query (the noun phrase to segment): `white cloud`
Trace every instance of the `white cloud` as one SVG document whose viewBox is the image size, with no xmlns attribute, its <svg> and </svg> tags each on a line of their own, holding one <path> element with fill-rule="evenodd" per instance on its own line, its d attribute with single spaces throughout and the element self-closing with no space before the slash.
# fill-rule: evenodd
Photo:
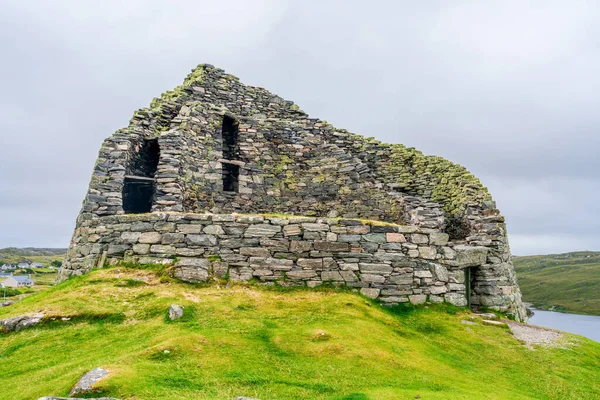
<svg viewBox="0 0 600 400">
<path fill-rule="evenodd" d="M 67 245 L 101 140 L 126 124 L 134 110 L 147 105 L 154 96 L 179 84 L 195 64 L 210 62 L 240 77 L 247 84 L 261 86 L 298 103 L 303 109 L 340 127 L 390 142 L 403 143 L 463 164 L 483 179 L 506 216 L 513 249 L 523 252 L 559 248 L 563 251 L 595 247 L 594 233 L 600 232 L 599 171 L 600 81 L 600 54 L 596 42 L 600 29 L 595 21 L 600 5 L 591 2 L 533 1 L 436 1 L 426 2 L 392 1 L 221 1 L 217 2 L 140 0 L 95 2 L 74 0 L 50 0 L 36 3 L 8 0 L 0 4 L 0 46 L 4 50 L 0 71 L 3 80 L 0 95 L 0 222 L 0 246 Z"/>
</svg>

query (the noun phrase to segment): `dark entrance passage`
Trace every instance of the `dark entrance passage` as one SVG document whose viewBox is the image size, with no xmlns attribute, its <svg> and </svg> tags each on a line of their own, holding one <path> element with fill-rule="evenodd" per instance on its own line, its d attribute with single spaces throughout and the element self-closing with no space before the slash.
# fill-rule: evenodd
<svg viewBox="0 0 600 400">
<path fill-rule="evenodd" d="M 476 271 L 477 267 L 470 267 L 464 269 L 465 273 L 465 280 L 466 296 L 468 307 L 471 308 L 472 306 L 472 297 L 475 284 L 475 279 Z"/>
<path fill-rule="evenodd" d="M 131 161 L 130 174 L 125 176 L 122 195 L 124 212 L 129 214 L 136 213 L 147 213 L 151 211 L 155 193 L 155 181 L 154 176 L 157 170 L 160 152 L 157 140 L 144 140 L 141 146 L 135 154 Z"/>
<path fill-rule="evenodd" d="M 222 162 L 223 192 L 238 192 L 239 186 L 239 177 L 240 167 L 234 162 L 227 162 L 238 160 L 239 156 L 238 133 L 239 133 L 238 122 L 234 119 L 225 115 L 223 118 L 222 133 L 222 143 L 223 157 L 226 161 Z"/>
</svg>

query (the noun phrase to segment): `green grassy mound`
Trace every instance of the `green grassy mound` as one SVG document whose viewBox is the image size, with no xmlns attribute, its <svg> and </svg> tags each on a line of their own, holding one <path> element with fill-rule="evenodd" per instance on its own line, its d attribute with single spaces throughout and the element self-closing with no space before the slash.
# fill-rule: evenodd
<svg viewBox="0 0 600 400">
<path fill-rule="evenodd" d="M 583 314 L 600 315 L 600 252 L 576 252 L 562 254 L 519 257 L 514 257 L 514 264 L 516 269 L 520 287 L 525 301 L 533 304 L 535 308 Z"/>
<path fill-rule="evenodd" d="M 0 334 L 0 399 L 35 399 L 44 395 L 65 395 L 82 374 L 97 366 L 110 370 L 110 376 L 98 385 L 96 395 L 112 396 L 122 399 L 229 399 L 241 395 L 263 399 L 378 399 L 502 399 L 600 399 L 600 344 L 574 335 L 566 335 L 560 347 L 527 349 L 503 328 L 460 323 L 470 315 L 467 311 L 443 305 L 426 308 L 385 308 L 349 291 L 330 289 L 317 291 L 272 289 L 253 286 L 200 286 L 180 283 L 157 277 L 153 271 L 111 268 L 94 272 L 33 295 L 10 307 L 0 309 L 0 318 L 42 311 L 48 316 L 42 324 L 16 333 Z M 174 303 L 185 306 L 185 317 L 176 321 L 167 320 L 167 307 Z"/>
</svg>

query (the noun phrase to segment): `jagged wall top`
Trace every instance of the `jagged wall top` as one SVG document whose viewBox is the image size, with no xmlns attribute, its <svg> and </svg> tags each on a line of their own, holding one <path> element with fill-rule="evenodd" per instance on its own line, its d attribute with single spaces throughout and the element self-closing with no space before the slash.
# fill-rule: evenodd
<svg viewBox="0 0 600 400">
<path fill-rule="evenodd" d="M 285 100 L 262 88 L 242 85 L 238 78 L 208 64 L 201 64 L 186 77 L 182 85 L 164 93 L 158 98 L 153 99 L 149 107 L 136 111 L 128 127 L 116 133 L 140 133 L 147 137 L 153 135 L 158 136 L 165 132 L 183 107 L 190 107 L 198 103 L 207 103 L 223 113 L 232 113 L 250 123 L 254 120 L 260 120 L 264 123 L 272 123 L 283 120 L 289 124 L 305 124 L 306 120 L 311 120 L 312 126 L 317 125 L 322 134 L 328 135 L 335 143 L 343 143 L 351 153 L 371 167 L 378 169 L 377 178 L 390 189 L 431 199 L 441 204 L 447 216 L 463 216 L 468 205 L 484 205 L 486 209 L 495 207 L 486 188 L 464 167 L 437 156 L 427 156 L 414 148 L 399 144 L 386 144 L 374 139 L 351 133 L 344 129 L 338 129 L 322 120 L 309 118 L 294 102 Z M 231 96 L 231 101 L 225 104 L 211 101 L 223 96 Z M 253 99 L 254 104 L 247 102 L 241 103 L 237 101 L 238 97 Z M 260 111 L 253 106 L 261 103 Z"/>
</svg>

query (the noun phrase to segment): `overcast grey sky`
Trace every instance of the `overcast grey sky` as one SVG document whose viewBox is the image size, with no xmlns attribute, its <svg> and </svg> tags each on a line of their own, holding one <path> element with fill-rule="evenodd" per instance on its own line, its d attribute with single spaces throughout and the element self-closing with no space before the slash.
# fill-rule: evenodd
<svg viewBox="0 0 600 400">
<path fill-rule="evenodd" d="M 127 124 L 134 110 L 148 105 L 152 98 L 181 83 L 190 69 L 200 63 L 211 63 L 239 77 L 244 83 L 265 88 L 299 104 L 307 112 L 351 131 L 392 143 L 402 143 L 465 165 L 487 185 L 507 220 L 514 255 L 600 249 L 600 132 L 600 1 L 491 1 L 329 1 L 325 0 L 271 1 L 38 0 L 0 0 L 0 248 L 10 246 L 67 247 L 102 140 Z"/>
</svg>

